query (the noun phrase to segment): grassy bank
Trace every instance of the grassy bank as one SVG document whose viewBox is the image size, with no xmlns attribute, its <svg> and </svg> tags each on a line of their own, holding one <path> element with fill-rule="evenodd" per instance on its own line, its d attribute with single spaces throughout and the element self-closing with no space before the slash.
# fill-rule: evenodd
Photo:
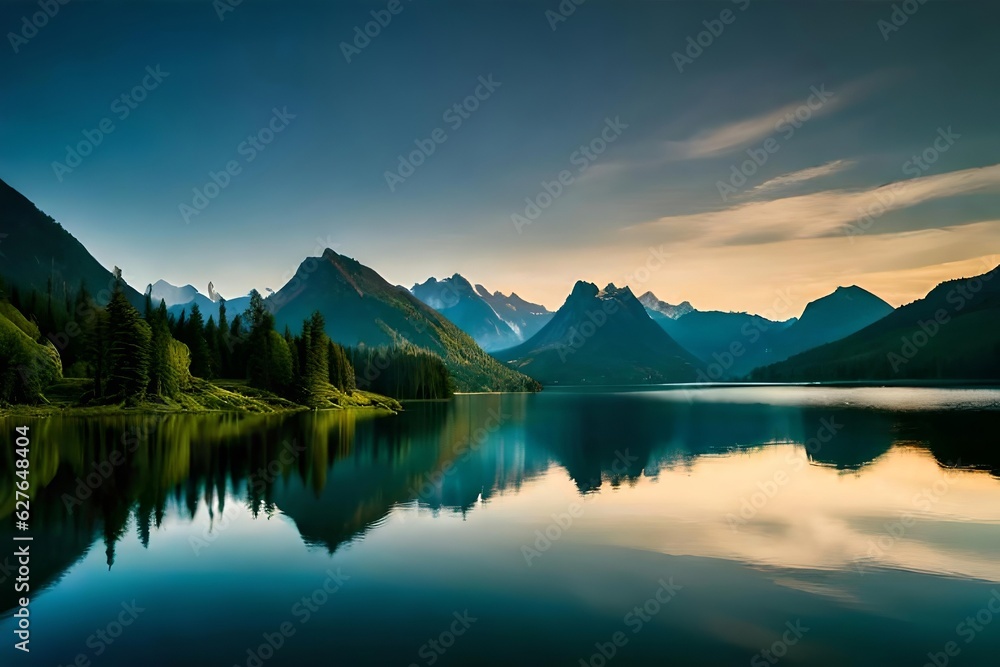
<svg viewBox="0 0 1000 667">
<path fill-rule="evenodd" d="M 349 394 L 330 386 L 327 391 L 314 398 L 310 406 L 302 405 L 266 391 L 249 386 L 244 380 L 220 380 L 212 382 L 197 379 L 176 399 L 157 398 L 134 406 L 119 404 L 90 404 L 86 402 L 92 383 L 88 379 L 65 378 L 45 389 L 45 403 L 33 405 L 0 406 L 0 416 L 28 416 L 39 417 L 56 415 L 87 416 L 146 413 L 192 413 L 235 412 L 263 414 L 312 410 L 368 409 L 373 408 L 401 411 L 402 405 L 394 399 L 370 392 L 355 390 Z"/>
</svg>

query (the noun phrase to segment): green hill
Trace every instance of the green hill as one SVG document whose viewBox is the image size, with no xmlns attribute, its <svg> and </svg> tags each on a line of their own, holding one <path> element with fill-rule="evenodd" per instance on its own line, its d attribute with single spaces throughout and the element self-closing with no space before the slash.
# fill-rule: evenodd
<svg viewBox="0 0 1000 667">
<path fill-rule="evenodd" d="M 327 248 L 322 257 L 306 258 L 290 282 L 267 299 L 267 305 L 275 316 L 279 332 L 287 325 L 294 331 L 315 311 L 320 311 L 325 319 L 327 336 L 347 347 L 411 344 L 434 353 L 441 357 L 454 379 L 456 390 L 462 392 L 485 391 L 535 391 L 541 387 L 534 380 L 502 365 L 480 348 L 471 337 L 404 288 L 391 285 L 372 269 Z"/>
<path fill-rule="evenodd" d="M 8 302 L 0 300 L 0 405 L 19 403 L 33 403 L 44 400 L 42 392 L 48 385 L 62 377 L 62 366 L 58 352 L 50 342 L 38 343 L 39 333 L 37 327 L 24 318 L 22 314 Z"/>
</svg>

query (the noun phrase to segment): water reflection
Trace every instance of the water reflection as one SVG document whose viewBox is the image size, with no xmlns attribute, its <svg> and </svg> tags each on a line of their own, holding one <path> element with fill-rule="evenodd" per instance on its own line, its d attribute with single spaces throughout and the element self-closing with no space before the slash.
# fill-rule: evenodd
<svg viewBox="0 0 1000 667">
<path fill-rule="evenodd" d="M 122 543 L 135 538 L 149 553 L 170 536 L 169 517 L 199 528 L 188 541 L 195 555 L 225 530 L 230 516 L 248 515 L 257 524 L 276 517 L 291 524 L 306 545 L 333 555 L 368 534 L 387 540 L 412 538 L 407 520 L 461 518 L 484 514 L 475 533 L 481 552 L 516 552 L 539 524 L 574 502 L 586 503 L 587 513 L 553 564 L 614 549 L 723 560 L 782 570 L 773 581 L 788 589 L 856 601 L 861 592 L 797 570 L 872 573 L 893 568 L 992 581 L 1000 580 L 995 554 L 1000 550 L 1000 461 L 995 432 L 1000 420 L 998 393 L 985 391 L 893 390 L 889 393 L 811 388 L 720 390 L 461 396 L 448 403 L 412 403 L 402 416 L 365 412 L 323 412 L 288 416 L 182 415 L 32 421 L 32 529 L 37 545 L 32 574 L 36 589 L 52 586 L 93 548 L 102 549 L 107 567 L 114 569 Z M 13 525 L 13 456 L 8 449 L 0 457 L 0 540 L 9 543 Z M 237 535 L 252 555 L 256 529 L 243 527 Z M 11 586 L 0 587 L 0 609 L 15 606 Z M 430 531 L 421 544 L 453 539 Z"/>
</svg>

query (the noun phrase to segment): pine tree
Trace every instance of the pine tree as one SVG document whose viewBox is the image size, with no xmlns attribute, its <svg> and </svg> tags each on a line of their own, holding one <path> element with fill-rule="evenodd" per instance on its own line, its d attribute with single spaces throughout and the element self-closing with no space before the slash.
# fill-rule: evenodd
<svg viewBox="0 0 1000 667">
<path fill-rule="evenodd" d="M 328 345 L 329 371 L 330 383 L 342 391 L 350 393 L 356 388 L 354 370 L 344 348 L 333 341 L 329 341 Z"/>
<path fill-rule="evenodd" d="M 234 376 L 232 368 L 232 344 L 229 338 L 229 323 L 227 319 L 226 303 L 224 299 L 220 297 L 219 304 L 219 315 L 215 346 L 218 350 L 219 358 L 219 366 L 217 374 L 220 377 L 225 377 L 229 378 Z"/>
<path fill-rule="evenodd" d="M 133 404 L 143 401 L 149 382 L 149 362 L 152 334 L 150 326 L 141 318 L 139 313 L 128 301 L 123 292 L 120 280 L 116 285 L 107 309 L 107 357 L 108 369 L 106 395 L 115 400 Z"/>
<path fill-rule="evenodd" d="M 186 310 L 183 308 L 172 329 L 172 335 L 179 340 L 184 340 L 187 328 L 186 317 Z"/>
<path fill-rule="evenodd" d="M 187 344 L 190 350 L 191 358 L 191 372 L 194 376 L 207 379 L 212 378 L 211 367 L 211 353 L 205 336 L 204 323 L 199 307 L 196 302 L 192 307 L 190 316 L 184 329 L 181 340 Z"/>
<path fill-rule="evenodd" d="M 301 374 L 301 340 L 294 337 L 291 332 L 290 328 L 287 324 L 283 336 L 291 354 L 292 358 L 292 371 L 293 377 L 298 378 Z"/>
<path fill-rule="evenodd" d="M 302 374 L 306 396 L 314 396 L 323 392 L 329 384 L 328 338 L 325 333 L 325 324 L 323 316 L 319 311 L 315 311 L 311 317 L 303 323 L 303 332 L 302 336 L 305 349 L 305 357 L 302 369 Z"/>
<path fill-rule="evenodd" d="M 292 352 L 282 336 L 274 330 L 274 316 L 268 311 L 260 294 L 254 289 L 250 295 L 250 305 L 245 314 L 250 330 L 245 347 L 248 381 L 253 386 L 281 393 L 289 391 L 293 382 L 292 367 Z"/>
<path fill-rule="evenodd" d="M 152 314 L 150 324 L 152 331 L 149 393 L 169 398 L 176 398 L 189 383 L 189 360 L 186 346 L 173 338 L 170 333 L 165 302 L 161 300 L 160 305 Z"/>
<path fill-rule="evenodd" d="M 246 353 L 246 346 L 243 336 L 243 321 L 241 315 L 237 314 L 234 317 L 230 325 L 229 331 L 224 342 L 229 353 L 229 365 L 227 373 L 227 377 L 235 377 L 244 378 L 248 377 L 248 373 Z"/>
<path fill-rule="evenodd" d="M 209 351 L 209 371 L 211 377 L 218 377 L 221 373 L 222 362 L 219 341 L 218 328 L 215 323 L 214 317 L 210 316 L 204 330 L 204 335 Z"/>
</svg>

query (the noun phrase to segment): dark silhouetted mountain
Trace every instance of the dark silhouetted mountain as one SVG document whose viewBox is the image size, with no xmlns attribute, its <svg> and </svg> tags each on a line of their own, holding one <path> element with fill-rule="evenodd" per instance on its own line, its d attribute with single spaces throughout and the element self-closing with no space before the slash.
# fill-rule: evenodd
<svg viewBox="0 0 1000 667">
<path fill-rule="evenodd" d="M 650 313 L 652 318 L 681 346 L 703 362 L 703 374 L 699 374 L 699 381 L 715 381 L 737 379 L 759 366 L 785 359 L 776 348 L 776 340 L 795 320 L 776 322 L 750 313 L 694 310 L 675 319 L 654 311 Z"/>
<path fill-rule="evenodd" d="M 653 321 L 628 287 L 618 288 L 609 284 L 602 292 L 593 284 L 580 281 L 549 323 L 530 339 L 517 347 L 501 352 L 498 356 L 512 367 L 527 373 L 544 384 L 589 384 L 604 385 L 695 381 L 698 362 Z"/>
<path fill-rule="evenodd" d="M 653 319 L 683 347 L 704 362 L 706 375 L 699 378 L 704 381 L 741 379 L 756 368 L 783 361 L 796 354 L 845 337 L 877 321 L 893 311 L 892 306 L 876 296 L 856 286 L 838 288 L 835 292 L 809 303 L 800 318 L 776 322 L 757 315 L 739 312 L 693 311 L 676 318 L 668 317 L 647 307 Z"/>
<path fill-rule="evenodd" d="M 275 315 L 279 332 L 287 325 L 298 332 L 304 320 L 317 310 L 325 316 L 327 335 L 344 346 L 412 344 L 441 356 L 453 377 L 458 391 L 532 391 L 539 387 L 535 381 L 500 364 L 480 348 L 472 338 L 439 313 L 425 304 L 404 288 L 391 285 L 372 269 L 327 248 L 322 257 L 306 258 L 291 281 L 267 299 L 268 306 Z"/>
<path fill-rule="evenodd" d="M 51 278 L 54 294 L 61 297 L 66 294 L 74 295 L 82 282 L 99 302 L 104 303 L 109 299 L 114 283 L 113 274 L 96 260 L 81 243 L 52 218 L 39 210 L 35 205 L 5 182 L 0 179 L 0 273 L 9 286 L 16 286 L 23 291 L 34 289 L 45 293 Z M 141 307 L 144 296 L 126 285 L 125 294 L 133 305 Z"/>
<path fill-rule="evenodd" d="M 423 283 L 414 285 L 410 291 L 419 299 L 432 308 L 436 310 L 469 335 L 487 352 L 511 347 L 521 342 L 520 337 L 474 289 L 470 283 L 458 273 L 440 281 L 432 277 Z"/>
<path fill-rule="evenodd" d="M 852 335 L 792 357 L 786 361 L 757 370 L 751 375 L 754 380 L 778 381 L 912 380 L 916 379 L 961 380 L 1000 379 L 1000 266 L 983 275 L 948 281 L 937 286 L 924 298 L 903 306 Z"/>
<path fill-rule="evenodd" d="M 695 310 L 687 300 L 677 305 L 673 305 L 659 299 L 649 290 L 641 296 L 637 298 L 647 309 L 665 316 L 671 319 L 676 319 Z"/>
<path fill-rule="evenodd" d="M 833 293 L 809 303 L 798 320 L 778 336 L 775 345 L 782 357 L 779 361 L 805 351 L 846 337 L 874 323 L 893 312 L 893 307 L 877 296 L 857 286 L 837 287 Z"/>
<path fill-rule="evenodd" d="M 522 341 L 529 339 L 551 320 L 554 314 L 542 305 L 529 302 L 523 299 L 514 292 L 508 296 L 498 291 L 490 294 L 488 290 L 478 283 L 475 287 L 476 291 L 515 332 Z"/>
</svg>

